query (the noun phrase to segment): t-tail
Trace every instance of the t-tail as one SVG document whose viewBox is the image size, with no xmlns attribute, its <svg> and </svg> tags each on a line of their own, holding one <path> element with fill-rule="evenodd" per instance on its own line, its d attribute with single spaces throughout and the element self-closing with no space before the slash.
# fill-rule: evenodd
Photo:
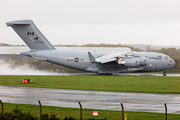
<svg viewBox="0 0 180 120">
<path fill-rule="evenodd" d="M 56 49 L 53 46 L 47 39 L 40 31 L 33 22 L 32 20 L 16 20 L 18 21 L 13 21 L 5 23 L 8 25 L 6 26 L 11 26 L 14 30 L 21 38 L 27 45 L 31 50 L 47 50 Z"/>
</svg>

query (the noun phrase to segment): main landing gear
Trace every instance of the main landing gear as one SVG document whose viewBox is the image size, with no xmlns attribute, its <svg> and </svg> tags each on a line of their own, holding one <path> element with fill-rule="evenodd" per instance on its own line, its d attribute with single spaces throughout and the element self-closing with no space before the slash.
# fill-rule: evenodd
<svg viewBox="0 0 180 120">
<path fill-rule="evenodd" d="M 163 71 L 163 76 L 166 76 L 167 74 L 167 72 L 165 71 Z"/>
<path fill-rule="evenodd" d="M 113 73 L 98 73 L 98 75 L 113 75 Z"/>
</svg>

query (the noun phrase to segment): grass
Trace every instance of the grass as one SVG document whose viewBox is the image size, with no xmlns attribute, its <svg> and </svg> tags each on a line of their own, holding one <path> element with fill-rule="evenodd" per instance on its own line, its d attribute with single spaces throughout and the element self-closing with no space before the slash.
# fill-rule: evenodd
<svg viewBox="0 0 180 120">
<path fill-rule="evenodd" d="M 162 77 L 144 76 L 138 77 L 140 76 L 10 76 L 2 75 L 4 76 L 0 76 L 0 85 L 10 85 L 15 86 L 34 87 L 49 88 L 64 89 L 69 89 L 88 90 L 109 91 L 131 92 L 152 93 L 173 94 L 180 94 L 180 77 Z M 33 79 L 35 83 L 29 84 L 23 84 L 23 79 Z"/>
<path fill-rule="evenodd" d="M 34 87 L 51 88 L 62 89 L 70 89 L 89 90 L 110 91 L 133 92 L 154 93 L 175 94 L 179 94 L 180 92 L 180 77 L 162 77 L 140 76 L 142 77 L 134 76 L 12 76 L 2 75 L 4 76 L 0 76 L 0 85 L 10 85 L 15 86 Z M 42 109 L 43 114 L 57 114 L 57 117 L 62 119 L 66 116 L 71 116 L 77 118 L 79 118 L 79 112 L 80 110 L 76 108 L 66 108 L 47 106 L 43 106 Z M 146 120 L 160 120 L 165 119 L 165 115 L 160 113 L 133 112 L 127 111 L 124 112 L 128 115 L 128 120 L 137 120 L 141 119 Z M 20 108 L 25 112 L 30 111 L 37 116 L 39 116 L 39 106 L 35 105 L 29 105 L 17 104 L 4 103 L 4 106 L 5 112 L 9 112 L 15 108 L 16 104 Z M 121 111 L 98 110 L 99 112 L 99 116 L 95 118 L 106 118 L 109 120 L 114 120 L 121 119 Z M 89 109 L 83 109 L 83 118 L 93 118 L 92 113 L 93 110 Z M 176 119 L 174 120 L 180 119 L 180 115 L 174 114 L 168 114 L 168 119 Z M 29 84 L 23 84 L 23 79 L 33 79 L 35 83 Z M 121 107 L 119 107 L 120 109 L 121 110 Z"/>
<path fill-rule="evenodd" d="M 121 111 L 116 111 L 101 110 L 83 109 L 82 111 L 82 115 L 83 119 L 92 118 L 96 118 L 100 119 L 107 118 L 107 120 L 121 120 L 122 116 L 120 115 L 122 115 Z M 57 117 L 62 119 L 66 116 L 70 116 L 74 117 L 78 119 L 80 118 L 80 110 L 76 108 L 64 108 L 60 107 L 46 106 L 42 106 L 42 114 L 57 114 Z M 165 114 L 161 113 L 155 113 L 137 112 L 132 112 L 126 111 L 123 113 L 127 114 L 128 118 L 128 120 L 137 120 L 141 119 L 146 120 L 161 120 L 165 119 Z M 18 107 L 18 108 L 22 109 L 23 112 L 27 112 L 30 111 L 38 117 L 39 117 L 39 106 L 37 105 L 30 105 L 18 104 L 4 103 L 4 112 L 9 112 L 15 108 L 17 105 Z M 178 120 L 180 119 L 180 115 L 176 114 L 168 114 L 168 119 L 174 120 Z M 92 111 L 97 111 L 99 112 L 99 116 L 94 117 L 93 115 L 92 117 Z M 121 110 L 121 107 L 119 107 L 120 109 Z"/>
</svg>

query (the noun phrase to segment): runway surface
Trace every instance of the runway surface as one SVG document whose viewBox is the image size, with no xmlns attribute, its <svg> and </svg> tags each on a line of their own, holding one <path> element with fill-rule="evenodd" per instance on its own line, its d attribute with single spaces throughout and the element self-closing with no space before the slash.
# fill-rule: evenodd
<svg viewBox="0 0 180 120">
<path fill-rule="evenodd" d="M 180 74 L 168 74 L 165 76 L 162 75 L 164 74 L 134 74 L 136 73 L 129 74 L 125 73 L 127 74 L 120 74 L 106 75 L 99 75 L 95 73 L 87 74 L 89 73 L 85 74 L 87 73 L 83 74 L 67 74 L 69 73 L 65 74 L 66 73 L 62 74 L 58 74 L 61 76 L 150 76 L 165 77 L 180 77 Z"/>
<path fill-rule="evenodd" d="M 168 113 L 179 114 L 180 114 L 180 94 L 157 94 L 139 93 L 117 92 L 92 91 L 84 90 L 74 90 L 58 89 L 38 88 L 26 87 L 8 86 L 0 85 L 0 100 L 2 100 L 2 102 L 12 103 L 29 104 L 33 104 L 38 105 L 38 100 L 40 100 L 42 105 L 54 106 L 65 107 L 79 108 L 79 106 L 78 102 L 81 102 L 83 108 L 91 109 L 112 110 L 116 110 L 120 111 L 121 109 L 120 103 L 123 103 L 125 112 L 126 111 L 134 111 L 151 112 L 164 113 L 165 111 L 164 103 L 167 103 L 168 111 Z"/>
<path fill-rule="evenodd" d="M 166 77 L 176 77 L 180 76 L 180 74 L 168 74 L 165 76 L 162 75 L 164 74 L 136 74 L 132 73 L 134 74 L 118 74 L 114 76 L 153 76 Z"/>
<path fill-rule="evenodd" d="M 74 73 L 76 74 L 72 73 L 57 73 L 55 74 L 43 74 L 43 76 L 150 76 L 165 77 L 180 77 L 180 74 L 168 74 L 165 76 L 162 75 L 164 74 L 147 74 L 149 73 L 145 74 L 141 74 L 133 73 L 129 74 L 125 73 L 120 74 L 106 75 L 99 75 L 95 73 Z"/>
</svg>

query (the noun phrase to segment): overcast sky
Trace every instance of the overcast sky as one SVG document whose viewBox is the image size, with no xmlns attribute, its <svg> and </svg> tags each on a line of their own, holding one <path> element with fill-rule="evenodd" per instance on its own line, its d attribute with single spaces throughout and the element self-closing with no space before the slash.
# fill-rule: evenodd
<svg viewBox="0 0 180 120">
<path fill-rule="evenodd" d="M 29 19 L 33 20 L 36 25 L 52 44 L 76 44 L 80 45 L 85 44 L 97 44 L 101 43 L 112 44 L 140 44 L 163 45 L 173 45 L 180 46 L 180 0 L 0 0 L 0 37 L 1 35 L 0 43 L 16 44 L 24 44 L 24 43 L 11 27 L 6 27 L 5 23 L 10 21 L 22 19 Z"/>
</svg>

